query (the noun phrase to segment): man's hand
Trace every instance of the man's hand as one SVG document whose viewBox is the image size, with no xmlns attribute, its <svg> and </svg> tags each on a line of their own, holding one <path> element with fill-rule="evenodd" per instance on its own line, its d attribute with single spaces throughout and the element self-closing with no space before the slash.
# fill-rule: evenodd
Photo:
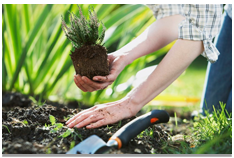
<svg viewBox="0 0 234 158">
<path fill-rule="evenodd" d="M 118 101 L 112 102 L 110 103 L 97 105 L 93 107 L 83 111 L 77 114 L 70 119 L 66 122 L 67 126 L 70 128 L 74 127 L 79 128 L 86 126 L 86 128 L 90 129 L 91 128 L 95 128 L 100 127 L 104 125 L 111 124 L 115 123 L 123 119 L 128 118 L 129 118 L 136 115 L 136 113 L 141 109 L 137 110 L 136 110 L 132 103 L 131 105 L 130 98 L 125 98 Z"/>
<path fill-rule="evenodd" d="M 121 54 L 122 55 L 117 55 L 114 53 L 110 54 L 109 53 L 108 57 L 110 68 L 110 74 L 106 76 L 94 76 L 92 81 L 91 79 L 90 79 L 85 76 L 80 76 L 79 74 L 74 76 L 74 80 L 78 88 L 85 92 L 92 92 L 98 90 L 104 89 L 113 83 L 117 77 L 124 68 L 128 63 L 125 58 L 125 55 Z"/>
</svg>

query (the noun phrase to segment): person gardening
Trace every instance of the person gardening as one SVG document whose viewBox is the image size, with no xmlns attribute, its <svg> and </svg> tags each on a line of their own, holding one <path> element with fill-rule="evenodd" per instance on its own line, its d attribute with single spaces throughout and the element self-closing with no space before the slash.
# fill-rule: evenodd
<svg viewBox="0 0 234 158">
<path fill-rule="evenodd" d="M 111 124 L 123 119 L 129 118 L 136 115 L 140 111 L 142 107 L 158 95 L 183 73 L 188 66 L 200 55 L 204 56 L 212 63 L 218 60 L 219 51 L 216 48 L 212 42 L 212 40 L 219 32 L 221 25 L 222 10 L 223 8 L 221 4 L 163 4 L 161 5 L 149 5 L 150 9 L 152 10 L 157 21 L 152 24 L 140 35 L 135 39 L 120 49 L 108 55 L 110 70 L 110 74 L 106 76 L 94 76 L 93 81 L 85 76 L 75 75 L 74 80 L 78 88 L 85 92 L 91 92 L 105 88 L 113 83 L 122 70 L 136 59 L 160 49 L 175 40 L 176 42 L 151 74 L 141 84 L 134 88 L 123 98 L 114 102 L 97 105 L 82 111 L 74 116 L 66 122 L 67 126 L 71 128 L 73 127 L 80 128 L 86 126 L 87 129 L 96 128 L 104 125 Z"/>
</svg>

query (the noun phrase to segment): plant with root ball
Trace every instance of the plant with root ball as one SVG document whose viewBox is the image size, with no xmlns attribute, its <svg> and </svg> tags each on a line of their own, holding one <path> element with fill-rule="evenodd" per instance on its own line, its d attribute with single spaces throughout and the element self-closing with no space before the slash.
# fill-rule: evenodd
<svg viewBox="0 0 234 158">
<path fill-rule="evenodd" d="M 105 32 L 105 27 L 102 22 L 98 20 L 97 16 L 93 8 L 89 7 L 88 11 L 89 13 L 89 19 L 85 18 L 79 5 L 78 6 L 79 10 L 79 14 L 77 17 L 74 13 L 70 13 L 70 27 L 68 27 L 62 16 L 62 28 L 65 33 L 67 38 L 71 41 L 72 45 L 75 49 L 70 55 L 75 69 L 76 73 L 82 76 L 85 76 L 91 79 L 95 76 L 105 76 L 109 74 L 109 66 L 107 56 L 107 49 L 101 44 L 104 38 Z M 98 30 L 101 23 L 102 27 L 102 31 L 99 36 Z"/>
</svg>

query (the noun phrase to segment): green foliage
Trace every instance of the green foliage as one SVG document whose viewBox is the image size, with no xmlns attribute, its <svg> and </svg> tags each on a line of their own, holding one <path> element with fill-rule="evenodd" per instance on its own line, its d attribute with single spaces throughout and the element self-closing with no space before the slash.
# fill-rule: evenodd
<svg viewBox="0 0 234 158">
<path fill-rule="evenodd" d="M 32 102 L 36 105 L 40 107 L 41 106 L 45 104 L 46 103 L 46 99 L 43 103 L 42 101 L 42 97 L 40 94 L 40 97 L 38 101 L 33 97 L 31 96 L 29 96 L 29 99 L 33 101 Z"/>
<path fill-rule="evenodd" d="M 169 141 L 167 142 L 163 142 L 164 146 L 160 149 L 162 149 L 162 153 L 171 154 L 232 154 L 232 123 L 231 114 L 228 113 L 225 109 L 226 105 L 221 102 L 220 103 L 220 110 L 214 109 L 213 113 L 209 115 L 208 111 L 205 111 L 206 115 L 205 117 L 203 116 L 198 116 L 193 124 L 192 133 L 193 134 L 188 137 L 193 139 L 190 144 L 186 141 L 182 141 L 178 143 L 177 144 Z M 185 136 L 184 140 L 187 140 L 185 139 L 189 136 Z"/>
<path fill-rule="evenodd" d="M 48 99 L 52 101 L 62 99 L 77 100 L 87 104 L 92 105 L 97 102 L 103 102 L 115 100 L 122 97 L 133 88 L 129 82 L 126 89 L 122 91 L 117 91 L 118 85 L 126 82 L 141 69 L 161 55 L 166 53 L 172 45 L 169 45 L 156 52 L 136 60 L 125 68 L 114 83 L 105 90 L 101 90 L 96 92 L 83 92 L 77 88 L 73 80 L 74 70 L 69 54 L 72 46 L 65 36 L 61 28 L 61 15 L 64 15 L 64 21 L 68 21 L 69 17 L 68 10 L 70 14 L 74 20 L 73 14 L 80 15 L 76 5 L 66 4 L 49 4 L 45 5 L 33 4 L 3 4 L 2 25 L 2 85 L 3 91 L 15 91 L 35 97 L 40 95 L 44 99 Z M 110 53 L 115 51 L 132 40 L 139 35 L 151 24 L 155 21 L 153 14 L 147 6 L 139 4 L 135 5 L 103 4 L 93 4 L 93 9 L 91 9 L 92 16 L 96 15 L 98 19 L 102 20 L 106 27 L 105 36 L 103 40 L 104 45 Z M 89 4 L 79 4 L 84 17 L 89 15 Z M 104 35 L 104 31 L 100 28 L 98 31 L 99 38 L 97 42 L 101 42 Z M 94 9 L 96 13 L 92 13 Z M 108 91 L 111 91 L 110 95 Z"/>
<path fill-rule="evenodd" d="M 65 131 L 67 132 L 65 132 L 58 137 L 61 137 L 66 138 L 67 137 L 74 132 L 74 129 L 70 129 L 70 128 Z"/>
<path fill-rule="evenodd" d="M 120 120 L 118 124 L 118 127 L 121 127 L 122 123 L 122 120 Z"/>
<path fill-rule="evenodd" d="M 220 135 L 224 135 L 225 133 L 229 133 L 229 139 L 233 139 L 234 135 L 234 131 L 233 127 L 234 123 L 233 116 L 232 119 L 230 113 L 229 115 L 225 108 L 226 104 L 223 104 L 221 101 L 220 104 L 221 110 L 216 110 L 214 107 L 214 111 L 212 115 L 209 114 L 208 111 L 205 111 L 206 115 L 206 117 L 201 119 L 200 117 L 199 122 L 194 122 L 195 136 L 196 136 L 199 138 L 201 144 L 202 141 L 212 140 L 216 138 L 216 137 Z"/>
<path fill-rule="evenodd" d="M 148 137 L 155 138 L 153 136 L 154 130 L 153 132 L 153 128 L 149 128 L 151 129 L 146 129 L 136 136 L 139 138 Z"/>
<path fill-rule="evenodd" d="M 11 135 L 11 133 L 9 129 L 6 125 L 1 125 L 6 128 Z"/>
<path fill-rule="evenodd" d="M 56 122 L 56 120 L 54 116 L 53 115 L 49 115 L 49 119 L 51 123 L 52 127 Z"/>
<path fill-rule="evenodd" d="M 28 121 L 26 120 L 21 121 L 26 125 L 28 125 Z"/>
<path fill-rule="evenodd" d="M 104 38 L 106 28 L 104 27 L 103 23 L 99 21 L 93 7 L 88 9 L 89 15 L 89 20 L 85 18 L 79 5 L 78 4 L 79 12 L 79 16 L 77 16 L 73 13 L 70 13 L 70 19 L 71 27 L 69 28 L 66 24 L 62 16 L 62 28 L 65 33 L 67 38 L 72 42 L 73 47 L 77 48 L 77 49 L 83 46 L 84 45 L 88 45 L 101 44 Z M 100 25 L 100 23 L 102 24 L 102 31 L 100 35 L 98 33 L 98 29 Z"/>
<path fill-rule="evenodd" d="M 82 135 L 78 133 L 77 129 L 78 130 L 76 127 L 72 133 L 71 134 L 71 138 L 72 136 L 75 141 L 77 138 L 77 137 L 81 140 L 79 141 L 83 141 Z"/>
<path fill-rule="evenodd" d="M 65 138 L 69 136 L 73 137 L 73 138 L 75 141 L 77 136 L 81 141 L 83 140 L 81 135 L 77 132 L 76 131 L 74 128 L 69 128 L 65 126 L 61 123 L 56 123 L 56 120 L 54 116 L 50 115 L 49 116 L 49 120 L 50 118 L 51 125 L 46 125 L 46 123 L 44 127 L 47 128 L 53 128 L 50 131 L 50 133 L 55 133 L 61 129 L 63 128 L 67 129 L 66 131 L 62 133 L 59 137 L 61 137 Z"/>
<path fill-rule="evenodd" d="M 74 149 L 75 143 L 75 141 L 72 141 L 70 144 L 70 151 L 73 147 Z"/>
<path fill-rule="evenodd" d="M 49 147 L 46 151 L 46 154 L 51 154 L 51 149 Z"/>
<path fill-rule="evenodd" d="M 177 116 L 175 111 L 174 113 L 175 121 L 176 129 L 178 127 Z"/>
</svg>

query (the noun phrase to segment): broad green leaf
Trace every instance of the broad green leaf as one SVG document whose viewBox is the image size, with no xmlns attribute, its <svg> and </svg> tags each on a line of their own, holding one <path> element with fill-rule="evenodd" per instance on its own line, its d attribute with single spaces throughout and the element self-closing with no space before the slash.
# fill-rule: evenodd
<svg viewBox="0 0 234 158">
<path fill-rule="evenodd" d="M 56 120 L 54 116 L 53 115 L 49 115 L 49 119 L 51 123 L 51 125 L 54 125 L 56 122 Z"/>
<path fill-rule="evenodd" d="M 56 123 L 55 126 L 59 129 L 63 127 L 63 124 L 61 123 Z"/>
<path fill-rule="evenodd" d="M 65 132 L 58 137 L 62 137 L 65 138 L 67 137 L 72 133 L 75 131 L 72 129 L 67 129 L 66 132 Z"/>
</svg>

